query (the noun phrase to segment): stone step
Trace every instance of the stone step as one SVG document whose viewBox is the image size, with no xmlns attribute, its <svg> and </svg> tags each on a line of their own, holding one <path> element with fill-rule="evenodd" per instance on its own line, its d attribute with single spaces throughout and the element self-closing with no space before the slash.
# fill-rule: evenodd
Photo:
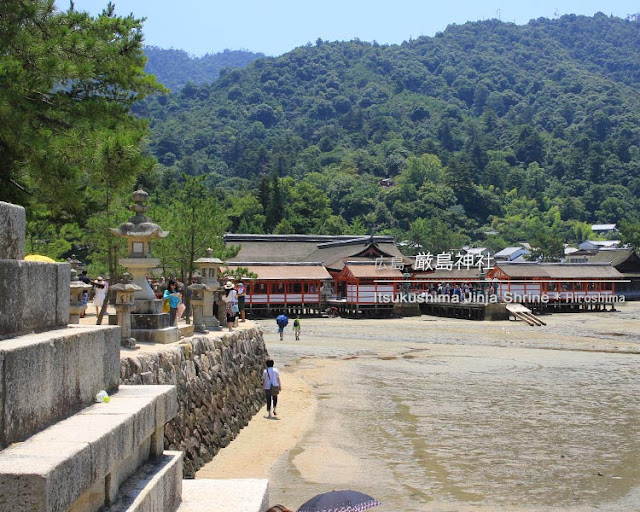
<svg viewBox="0 0 640 512">
<path fill-rule="evenodd" d="M 178 413 L 177 392 L 175 386 L 121 386 L 119 392 L 112 396 L 110 402 L 94 404 L 71 417 L 53 425 L 23 442 L 11 445 L 0 453 L 0 509 L 15 512 L 31 512 L 96 511 L 102 506 L 115 500 L 120 487 L 138 468 L 152 457 L 161 455 L 163 451 L 164 425 Z"/>
<path fill-rule="evenodd" d="M 269 508 L 269 500 L 268 479 L 194 479 L 182 481 L 182 502 L 177 512 L 235 512 L 239 511 L 250 512 L 263 512 Z"/>
<path fill-rule="evenodd" d="M 91 404 L 96 393 L 103 389 L 110 393 L 117 391 L 119 379 L 120 328 L 84 325 L 75 325 L 51 331 L 20 336 L 0 341 L 0 405 L 0 449 L 12 443 L 23 440 L 56 421 L 68 417 Z M 70 300 L 66 291 L 66 301 Z"/>
<path fill-rule="evenodd" d="M 131 329 L 131 336 L 136 339 L 137 342 L 143 342 L 164 344 L 173 343 L 179 340 L 180 332 L 178 327 L 174 326 L 172 327 L 168 327 L 161 329 Z"/>
<path fill-rule="evenodd" d="M 194 333 L 195 326 L 192 324 L 182 324 L 178 326 L 180 334 L 183 337 L 192 336 Z"/>
<path fill-rule="evenodd" d="M 182 463 L 183 452 L 165 451 L 163 455 L 152 460 L 143 466 L 122 485 L 115 501 L 109 506 L 105 508 L 100 512 L 175 512 L 180 504 L 181 498 L 183 468 Z"/>
<path fill-rule="evenodd" d="M 131 315 L 131 324 L 133 329 L 162 329 L 170 327 L 170 316 L 168 313 L 154 314 L 147 314 L 137 313 Z"/>
<path fill-rule="evenodd" d="M 141 299 L 135 298 L 132 313 L 139 314 L 137 313 L 148 314 L 162 314 L 163 299 Z"/>
</svg>

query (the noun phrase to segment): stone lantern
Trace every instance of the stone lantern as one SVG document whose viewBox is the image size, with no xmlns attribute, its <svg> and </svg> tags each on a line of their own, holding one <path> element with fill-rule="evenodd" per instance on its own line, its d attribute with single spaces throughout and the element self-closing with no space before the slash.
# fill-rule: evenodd
<svg viewBox="0 0 640 512">
<path fill-rule="evenodd" d="M 143 204 L 148 199 L 148 193 L 139 188 L 132 196 L 135 204 L 129 208 L 137 214 L 117 228 L 111 228 L 111 232 L 116 236 L 127 238 L 128 250 L 128 257 L 119 260 L 119 264 L 128 269 L 133 277 L 133 283 L 140 286 L 141 290 L 135 293 L 135 299 L 154 300 L 155 296 L 146 278 L 152 269 L 160 265 L 160 260 L 152 256 L 151 247 L 151 240 L 155 238 L 165 238 L 169 233 L 162 230 L 160 226 L 154 223 L 144 215 L 151 207 Z"/>
<path fill-rule="evenodd" d="M 70 258 L 67 259 L 67 261 L 75 271 L 79 271 L 82 264 L 82 262 L 81 261 L 77 259 L 75 254 L 72 254 Z"/>
<path fill-rule="evenodd" d="M 83 301 L 83 293 L 91 288 L 92 286 L 81 281 L 77 277 L 78 273 L 76 269 L 71 268 L 70 293 L 69 322 L 71 324 L 79 324 L 79 320 L 85 311 L 87 306 Z"/>
<path fill-rule="evenodd" d="M 124 273 L 122 282 L 110 287 L 116 293 L 115 304 L 118 324 L 121 328 L 121 346 L 128 348 L 135 348 L 137 347 L 135 338 L 131 337 L 131 309 L 134 305 L 134 296 L 135 292 L 139 291 L 140 287 L 132 283 L 130 274 Z"/>
<path fill-rule="evenodd" d="M 202 281 L 208 288 L 204 291 L 203 306 L 203 322 L 207 329 L 212 330 L 221 330 L 220 322 L 214 313 L 214 305 L 219 299 L 219 294 L 220 284 L 218 280 L 220 266 L 224 263 L 220 259 L 213 257 L 213 249 L 209 247 L 206 251 L 206 256 L 194 261 L 194 263 L 198 268 L 202 277 Z"/>
<path fill-rule="evenodd" d="M 187 287 L 191 292 L 191 303 L 193 311 L 193 318 L 194 332 L 203 333 L 207 333 L 206 326 L 203 321 L 203 313 L 204 295 L 206 291 L 209 291 L 209 287 L 205 284 L 202 283 L 202 276 L 197 270 L 193 275 L 195 283 Z"/>
<path fill-rule="evenodd" d="M 148 197 L 146 192 L 140 189 L 133 193 L 132 197 L 135 204 L 129 208 L 137 214 L 118 227 L 110 229 L 113 235 L 126 238 L 128 246 L 128 256 L 119 260 L 119 264 L 126 268 L 131 274 L 133 283 L 140 288 L 134 292 L 134 303 L 131 314 L 131 335 L 139 342 L 169 343 L 177 341 L 179 337 L 179 331 L 177 327 L 169 325 L 169 313 L 162 313 L 162 300 L 156 299 L 153 291 L 147 280 L 147 276 L 153 268 L 159 266 L 160 260 L 152 256 L 151 247 L 151 241 L 155 238 L 165 238 L 169 233 L 164 231 L 149 218 L 144 215 L 150 207 L 144 204 Z"/>
</svg>

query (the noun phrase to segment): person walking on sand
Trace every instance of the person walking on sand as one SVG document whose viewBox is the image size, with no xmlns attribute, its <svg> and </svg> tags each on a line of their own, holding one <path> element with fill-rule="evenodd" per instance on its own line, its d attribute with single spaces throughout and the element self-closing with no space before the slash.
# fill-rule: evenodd
<svg viewBox="0 0 640 512">
<path fill-rule="evenodd" d="M 274 361 L 270 358 L 266 363 L 267 368 L 263 372 L 263 388 L 265 391 L 268 417 L 271 418 L 271 406 L 273 402 L 273 416 L 277 416 L 277 412 L 276 410 L 278 399 L 278 393 L 282 390 L 281 381 L 278 369 L 274 367 Z"/>
<path fill-rule="evenodd" d="M 280 314 L 276 319 L 276 321 L 280 338 L 280 341 L 283 341 L 284 328 L 288 325 L 288 321 L 289 321 L 287 316 L 283 314 Z"/>
<path fill-rule="evenodd" d="M 293 326 L 294 333 L 295 335 L 295 340 L 298 341 L 300 340 L 300 336 L 301 326 L 299 316 L 299 314 L 294 321 Z"/>
</svg>

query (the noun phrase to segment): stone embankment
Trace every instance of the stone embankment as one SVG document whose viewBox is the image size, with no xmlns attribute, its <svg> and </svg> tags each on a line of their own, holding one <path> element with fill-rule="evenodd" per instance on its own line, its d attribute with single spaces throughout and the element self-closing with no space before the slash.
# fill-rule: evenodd
<svg viewBox="0 0 640 512">
<path fill-rule="evenodd" d="M 260 328 L 249 328 L 229 333 L 216 333 L 188 338 L 173 346 L 163 346 L 155 351 L 133 352 L 121 355 L 120 374 L 121 384 L 173 384 L 177 386 L 178 396 L 178 415 L 165 426 L 165 449 L 184 451 L 184 476 L 189 479 L 222 448 L 228 445 L 263 405 L 261 375 L 268 355 Z"/>
</svg>

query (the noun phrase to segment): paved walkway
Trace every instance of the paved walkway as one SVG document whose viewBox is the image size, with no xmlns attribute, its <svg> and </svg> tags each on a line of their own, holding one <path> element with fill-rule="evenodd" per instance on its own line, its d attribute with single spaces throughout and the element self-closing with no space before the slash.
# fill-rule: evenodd
<svg viewBox="0 0 640 512">
<path fill-rule="evenodd" d="M 179 319 L 178 326 L 185 335 L 180 337 L 178 341 L 174 343 L 165 344 L 147 343 L 138 342 L 139 348 L 133 349 L 121 348 L 121 358 L 131 354 L 145 352 L 155 352 L 173 347 L 193 335 L 192 331 L 190 330 L 191 324 L 187 324 L 184 319 Z M 80 324 L 87 325 L 96 325 L 97 317 L 93 303 L 89 302 L 87 309 L 85 313 L 85 317 L 80 319 Z M 116 315 L 115 307 L 109 305 L 102 321 L 101 325 L 105 326 L 109 325 L 109 320 L 107 315 Z M 255 322 L 248 320 L 245 323 L 239 323 L 239 328 L 234 328 L 233 331 L 249 329 L 257 327 Z M 229 332 L 226 327 L 219 331 L 209 331 L 209 335 L 214 336 L 220 336 Z"/>
</svg>

